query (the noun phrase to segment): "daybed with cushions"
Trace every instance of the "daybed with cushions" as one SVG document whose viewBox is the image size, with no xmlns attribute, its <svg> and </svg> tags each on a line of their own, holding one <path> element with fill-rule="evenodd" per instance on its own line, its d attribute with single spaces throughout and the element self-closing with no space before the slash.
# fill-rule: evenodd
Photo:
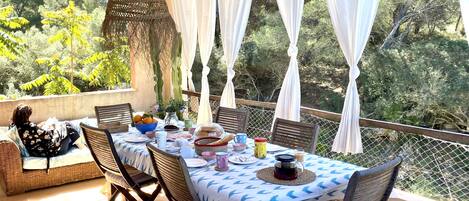
<svg viewBox="0 0 469 201">
<path fill-rule="evenodd" d="M 102 176 L 93 159 L 88 148 L 84 146 L 72 148 L 68 153 L 59 156 L 53 157 L 49 159 L 49 170 L 47 167 L 47 158 L 35 157 L 22 157 L 20 149 L 14 141 L 6 135 L 8 131 L 8 127 L 0 127 L 0 184 L 7 195 L 17 194 L 36 189 L 60 185 L 73 182 L 100 177 Z M 73 124 L 78 125 L 80 121 L 74 121 Z"/>
</svg>

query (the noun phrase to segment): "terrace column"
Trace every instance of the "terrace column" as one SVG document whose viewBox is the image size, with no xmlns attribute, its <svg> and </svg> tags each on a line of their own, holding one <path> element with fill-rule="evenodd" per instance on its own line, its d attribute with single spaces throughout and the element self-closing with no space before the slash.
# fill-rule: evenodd
<svg viewBox="0 0 469 201">
<path fill-rule="evenodd" d="M 379 3 L 379 0 L 328 0 L 328 7 L 332 22 L 338 41 L 350 68 L 349 75 L 349 82 L 343 107 L 340 125 L 332 147 L 332 151 L 346 153 L 362 153 L 363 151 L 359 124 L 360 114 L 360 106 L 356 80 L 360 73 L 358 65 L 360 59 L 371 31 L 374 19 L 376 15 Z"/>
<path fill-rule="evenodd" d="M 234 66 L 237 57 L 244 35 L 250 10 L 252 0 L 218 0 L 219 10 L 220 29 L 225 61 L 227 69 L 227 81 L 222 94 L 220 102 L 220 106 L 232 108 L 236 108 L 234 85 L 232 81 L 235 75 Z"/>
<path fill-rule="evenodd" d="M 199 108 L 198 112 L 197 123 L 199 124 L 208 123 L 212 123 L 212 111 L 210 106 L 209 97 L 210 93 L 209 89 L 208 76 L 210 69 L 207 65 L 210 57 L 214 42 L 215 29 L 216 15 L 216 0 L 199 0 L 197 7 L 198 33 L 198 37 L 200 54 L 203 67 L 201 82 L 201 95 Z"/>
<path fill-rule="evenodd" d="M 297 44 L 304 4 L 304 0 L 277 0 L 278 7 L 290 41 L 290 45 L 288 49 L 288 54 L 290 58 L 288 69 L 282 84 L 275 111 L 274 119 L 279 118 L 295 121 L 299 121 L 300 119 L 301 96 L 300 79 L 298 69 L 297 55 L 298 51 Z"/>
</svg>

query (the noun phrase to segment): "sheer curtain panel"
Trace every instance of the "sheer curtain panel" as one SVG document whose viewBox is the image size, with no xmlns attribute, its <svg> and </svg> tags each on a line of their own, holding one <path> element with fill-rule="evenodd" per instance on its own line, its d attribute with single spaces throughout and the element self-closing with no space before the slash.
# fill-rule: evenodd
<svg viewBox="0 0 469 201">
<path fill-rule="evenodd" d="M 198 40 L 201 60 L 203 67 L 201 82 L 201 90 L 200 103 L 198 112 L 197 123 L 199 124 L 208 123 L 212 123 L 212 113 L 209 100 L 210 90 L 209 91 L 208 75 L 210 71 L 208 64 L 214 42 L 215 27 L 216 19 L 216 0 L 198 0 L 197 9 L 198 33 Z"/>
<path fill-rule="evenodd" d="M 196 51 L 197 39 L 197 0 L 173 0 L 173 14 L 176 19 L 175 21 L 178 25 L 177 26 L 181 33 L 182 41 L 182 55 L 181 53 L 182 61 L 181 69 L 182 79 L 182 84 L 181 88 L 184 90 L 196 91 L 192 79 L 192 74 L 191 70 L 194 60 Z M 196 110 L 198 108 L 192 108 Z"/>
<path fill-rule="evenodd" d="M 465 30 L 466 34 L 465 34 L 467 38 L 468 42 L 469 42 L 469 9 L 469 0 L 460 0 L 460 5 L 461 13 L 463 20 Z"/>
<path fill-rule="evenodd" d="M 369 37 L 379 4 L 379 0 L 328 0 L 328 7 L 335 33 L 343 53 L 349 66 L 349 80 L 342 112 L 341 122 L 333 143 L 332 151 L 344 153 L 362 153 L 363 151 L 359 123 L 360 108 L 359 97 L 356 81 L 360 73 L 358 66 L 357 66 Z"/>
<path fill-rule="evenodd" d="M 220 28 L 221 37 L 227 70 L 227 81 L 222 94 L 220 102 L 220 106 L 232 108 L 236 108 L 234 85 L 232 81 L 235 75 L 234 66 L 237 57 L 244 35 L 249 15 L 252 0 L 218 0 Z"/>
<path fill-rule="evenodd" d="M 297 52 L 298 54 L 297 42 L 300 29 L 304 3 L 304 0 L 277 0 L 278 7 L 290 41 L 290 44 L 288 50 L 288 54 L 290 58 L 288 69 L 282 84 L 275 111 L 274 122 L 276 118 L 281 118 L 296 121 L 300 121 L 301 94 L 300 81 L 298 69 Z"/>
</svg>

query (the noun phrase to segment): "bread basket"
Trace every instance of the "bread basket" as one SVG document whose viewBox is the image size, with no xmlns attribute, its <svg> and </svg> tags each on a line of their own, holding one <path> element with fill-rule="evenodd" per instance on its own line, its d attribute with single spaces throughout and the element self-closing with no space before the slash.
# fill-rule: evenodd
<svg viewBox="0 0 469 201">
<path fill-rule="evenodd" d="M 214 137 L 203 137 L 194 141 L 194 144 L 195 150 L 198 155 L 202 155 L 202 152 L 206 151 L 221 152 L 226 152 L 227 150 L 227 148 L 228 142 L 216 145 L 208 145 L 208 144 L 219 140 L 222 138 Z"/>
</svg>

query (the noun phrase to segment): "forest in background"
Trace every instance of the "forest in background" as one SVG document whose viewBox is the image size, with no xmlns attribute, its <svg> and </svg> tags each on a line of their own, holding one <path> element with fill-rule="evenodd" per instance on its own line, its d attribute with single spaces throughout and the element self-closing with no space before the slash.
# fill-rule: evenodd
<svg viewBox="0 0 469 201">
<path fill-rule="evenodd" d="M 361 73 L 357 81 L 361 103 L 361 116 L 364 117 L 408 124 L 467 132 L 469 125 L 469 48 L 464 33 L 458 0 L 381 0 L 372 32 L 359 66 Z M 128 66 L 128 48 L 123 37 L 122 45 L 108 44 L 101 37 L 100 29 L 105 11 L 106 0 L 76 0 L 72 16 L 80 20 L 67 21 L 63 16 L 70 15 L 70 3 L 65 0 L 8 0 L 0 3 L 0 7 L 13 6 L 13 12 L 6 17 L 22 17 L 29 21 L 20 27 L 11 28 L 0 22 L 0 30 L 6 30 L 19 39 L 22 47 L 16 58 L 0 57 L 0 99 L 15 98 L 27 95 L 61 94 L 128 87 L 130 80 L 130 70 Z M 348 79 L 348 67 L 339 46 L 330 21 L 326 0 L 306 1 L 298 43 L 299 51 L 298 55 L 302 94 L 302 105 L 335 112 L 341 112 Z M 289 61 L 287 53 L 289 41 L 275 0 L 254 0 L 252 7 L 244 40 L 235 66 L 236 76 L 234 80 L 237 97 L 263 101 L 276 101 Z M 209 65 L 212 69 L 209 76 L 211 94 L 220 95 L 225 84 L 226 68 L 221 60 L 223 53 L 217 22 L 216 42 Z M 192 72 L 196 87 L 200 90 L 201 64 L 198 52 Z"/>
</svg>

